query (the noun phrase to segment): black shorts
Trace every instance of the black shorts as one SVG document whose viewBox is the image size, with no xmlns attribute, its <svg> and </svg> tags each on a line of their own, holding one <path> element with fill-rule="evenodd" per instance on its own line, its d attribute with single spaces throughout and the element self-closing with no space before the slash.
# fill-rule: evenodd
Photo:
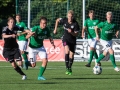
<svg viewBox="0 0 120 90">
<path fill-rule="evenodd" d="M 63 39 L 63 46 L 64 46 L 68 45 L 69 49 L 71 52 L 75 53 L 76 45 L 76 44 L 68 42 L 69 41 L 64 41 Z"/>
<path fill-rule="evenodd" d="M 21 54 L 20 55 L 20 50 L 17 48 L 12 49 L 4 48 L 3 51 L 3 55 L 7 62 L 8 60 L 10 63 L 14 62 L 14 60 L 18 61 L 22 61 Z"/>
</svg>

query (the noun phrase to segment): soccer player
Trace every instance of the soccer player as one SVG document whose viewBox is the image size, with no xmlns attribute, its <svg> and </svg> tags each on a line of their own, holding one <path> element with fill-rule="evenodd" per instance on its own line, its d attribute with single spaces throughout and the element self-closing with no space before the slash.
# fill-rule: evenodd
<svg viewBox="0 0 120 90">
<path fill-rule="evenodd" d="M 25 64 L 25 68 L 27 71 L 28 67 L 28 60 L 26 52 L 25 52 L 27 48 L 27 44 L 26 33 L 28 32 L 25 32 L 25 28 L 26 30 L 27 28 L 24 22 L 21 21 L 21 17 L 20 14 L 17 14 L 16 17 L 16 25 L 20 27 L 22 29 L 19 30 L 17 35 L 19 36 L 17 37 L 19 48 L 21 52 L 21 54 L 25 62 L 24 66 Z M 20 64 L 19 62 L 18 64 Z"/>
<path fill-rule="evenodd" d="M 89 18 L 85 20 L 84 26 L 82 30 L 82 38 L 85 38 L 84 33 L 86 29 L 88 33 L 88 41 L 90 48 L 90 57 L 88 61 L 88 62 L 89 63 L 84 66 L 89 67 L 91 66 L 91 63 L 94 55 L 95 59 L 97 59 L 98 59 L 98 56 L 96 52 L 96 45 L 97 43 L 96 36 L 94 28 L 99 22 L 99 20 L 95 18 L 94 19 L 95 14 L 93 10 L 90 10 L 89 13 Z M 95 64 L 96 64 L 96 60 L 95 60 Z"/>
<path fill-rule="evenodd" d="M 48 60 L 47 58 L 47 54 L 45 49 L 43 45 L 43 40 L 47 38 L 49 38 L 50 41 L 53 46 L 55 47 L 54 42 L 50 35 L 50 32 L 47 26 L 47 18 L 45 17 L 41 17 L 40 20 L 40 24 L 39 26 L 35 26 L 32 28 L 32 32 L 27 35 L 26 38 L 29 38 L 30 42 L 29 40 L 29 56 L 32 68 L 33 67 L 37 66 L 36 65 L 36 57 L 37 53 L 38 55 L 42 60 L 42 66 L 40 67 L 40 71 L 38 76 L 38 80 L 46 80 L 43 76 L 43 74 L 46 68 Z"/>
<path fill-rule="evenodd" d="M 96 39 L 99 40 L 100 37 L 100 42 L 104 49 L 103 53 L 101 54 L 97 60 L 97 63 L 105 57 L 108 51 L 110 54 L 110 59 L 113 65 L 115 71 L 118 71 L 116 72 L 120 71 L 120 70 L 117 66 L 115 62 L 114 52 L 112 48 L 112 39 L 115 31 L 116 33 L 116 38 L 118 35 L 119 30 L 118 32 L 118 27 L 113 21 L 113 16 L 112 12 L 108 11 L 106 14 L 106 17 L 107 21 L 102 22 L 98 24 L 95 28 L 96 35 Z M 101 35 L 99 38 L 98 32 L 98 28 L 101 28 Z"/>
<path fill-rule="evenodd" d="M 21 55 L 19 49 L 16 39 L 17 34 L 17 30 L 21 29 L 20 28 L 15 26 L 15 23 L 13 18 L 11 17 L 8 18 L 8 24 L 7 22 L 8 26 L 4 27 L 2 33 L 2 38 L 4 38 L 4 42 L 3 55 L 6 60 L 10 62 L 12 66 L 16 71 L 17 72 L 21 75 L 22 75 L 22 80 L 25 80 L 27 77 L 26 76 L 22 71 L 17 65 L 15 61 L 15 60 L 18 61 L 22 61 Z"/>
<path fill-rule="evenodd" d="M 63 25 L 64 29 L 63 41 L 62 39 L 63 43 L 63 44 L 65 51 L 65 60 L 66 70 L 65 74 L 70 75 L 72 75 L 72 66 L 74 58 L 74 55 L 76 43 L 76 36 L 77 36 L 79 31 L 79 27 L 78 23 L 74 18 L 74 12 L 71 10 L 69 10 L 67 14 L 67 17 L 63 18 L 58 18 L 56 21 L 55 28 L 53 33 L 56 34 L 57 32 L 57 28 L 59 23 Z"/>
</svg>

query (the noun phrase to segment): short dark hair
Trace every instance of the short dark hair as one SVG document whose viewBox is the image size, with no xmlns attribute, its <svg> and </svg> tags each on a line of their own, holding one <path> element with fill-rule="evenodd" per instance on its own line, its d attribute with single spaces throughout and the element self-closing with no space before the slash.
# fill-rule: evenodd
<svg viewBox="0 0 120 90">
<path fill-rule="evenodd" d="M 47 18 L 43 16 L 41 18 L 40 16 L 40 21 L 43 20 L 47 21 Z"/>
<path fill-rule="evenodd" d="M 15 21 L 13 17 L 8 17 L 8 23 L 10 20 L 14 20 Z"/>
<path fill-rule="evenodd" d="M 92 13 L 94 14 L 94 10 L 89 10 L 89 14 Z"/>
</svg>

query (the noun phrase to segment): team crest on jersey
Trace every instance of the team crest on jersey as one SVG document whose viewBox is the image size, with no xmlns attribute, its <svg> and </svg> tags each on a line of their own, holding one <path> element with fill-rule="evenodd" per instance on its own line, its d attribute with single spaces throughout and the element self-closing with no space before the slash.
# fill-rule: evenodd
<svg viewBox="0 0 120 90">
<path fill-rule="evenodd" d="M 14 31 L 15 35 L 17 32 L 18 31 Z"/>
<path fill-rule="evenodd" d="M 72 30 L 74 27 L 75 26 L 71 26 Z"/>
<path fill-rule="evenodd" d="M 44 34 L 47 34 L 47 31 L 45 31 Z"/>
<path fill-rule="evenodd" d="M 115 25 L 112 25 L 112 27 L 113 29 Z"/>
<path fill-rule="evenodd" d="M 92 23 L 95 25 L 96 25 L 96 22 Z"/>
</svg>

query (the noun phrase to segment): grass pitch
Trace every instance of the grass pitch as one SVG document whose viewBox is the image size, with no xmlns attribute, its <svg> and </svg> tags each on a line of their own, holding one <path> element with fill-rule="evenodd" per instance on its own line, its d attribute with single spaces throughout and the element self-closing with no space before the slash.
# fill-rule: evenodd
<svg viewBox="0 0 120 90">
<path fill-rule="evenodd" d="M 23 78 L 17 73 L 14 70 L 11 66 L 11 64 L 7 62 L 0 62 L 0 90 L 108 90 L 120 90 L 120 72 L 115 72 L 110 62 L 103 61 L 102 64 L 102 74 L 98 75 L 94 75 L 92 71 L 93 65 L 94 67 L 94 62 L 93 62 L 91 67 L 89 68 L 88 68 L 84 66 L 87 62 L 74 62 L 73 67 L 73 74 L 71 75 L 65 75 L 65 66 L 64 62 L 49 62 L 46 70 L 44 74 L 44 77 L 48 80 L 42 81 L 38 81 L 37 78 L 39 70 L 40 65 L 41 67 L 41 62 L 37 62 L 37 66 L 34 68 L 29 68 L 29 70 L 26 70 L 22 69 L 27 75 L 27 77 L 28 79 L 24 81 L 20 79 Z M 117 62 L 118 67 L 120 67 L 120 62 Z"/>
</svg>

